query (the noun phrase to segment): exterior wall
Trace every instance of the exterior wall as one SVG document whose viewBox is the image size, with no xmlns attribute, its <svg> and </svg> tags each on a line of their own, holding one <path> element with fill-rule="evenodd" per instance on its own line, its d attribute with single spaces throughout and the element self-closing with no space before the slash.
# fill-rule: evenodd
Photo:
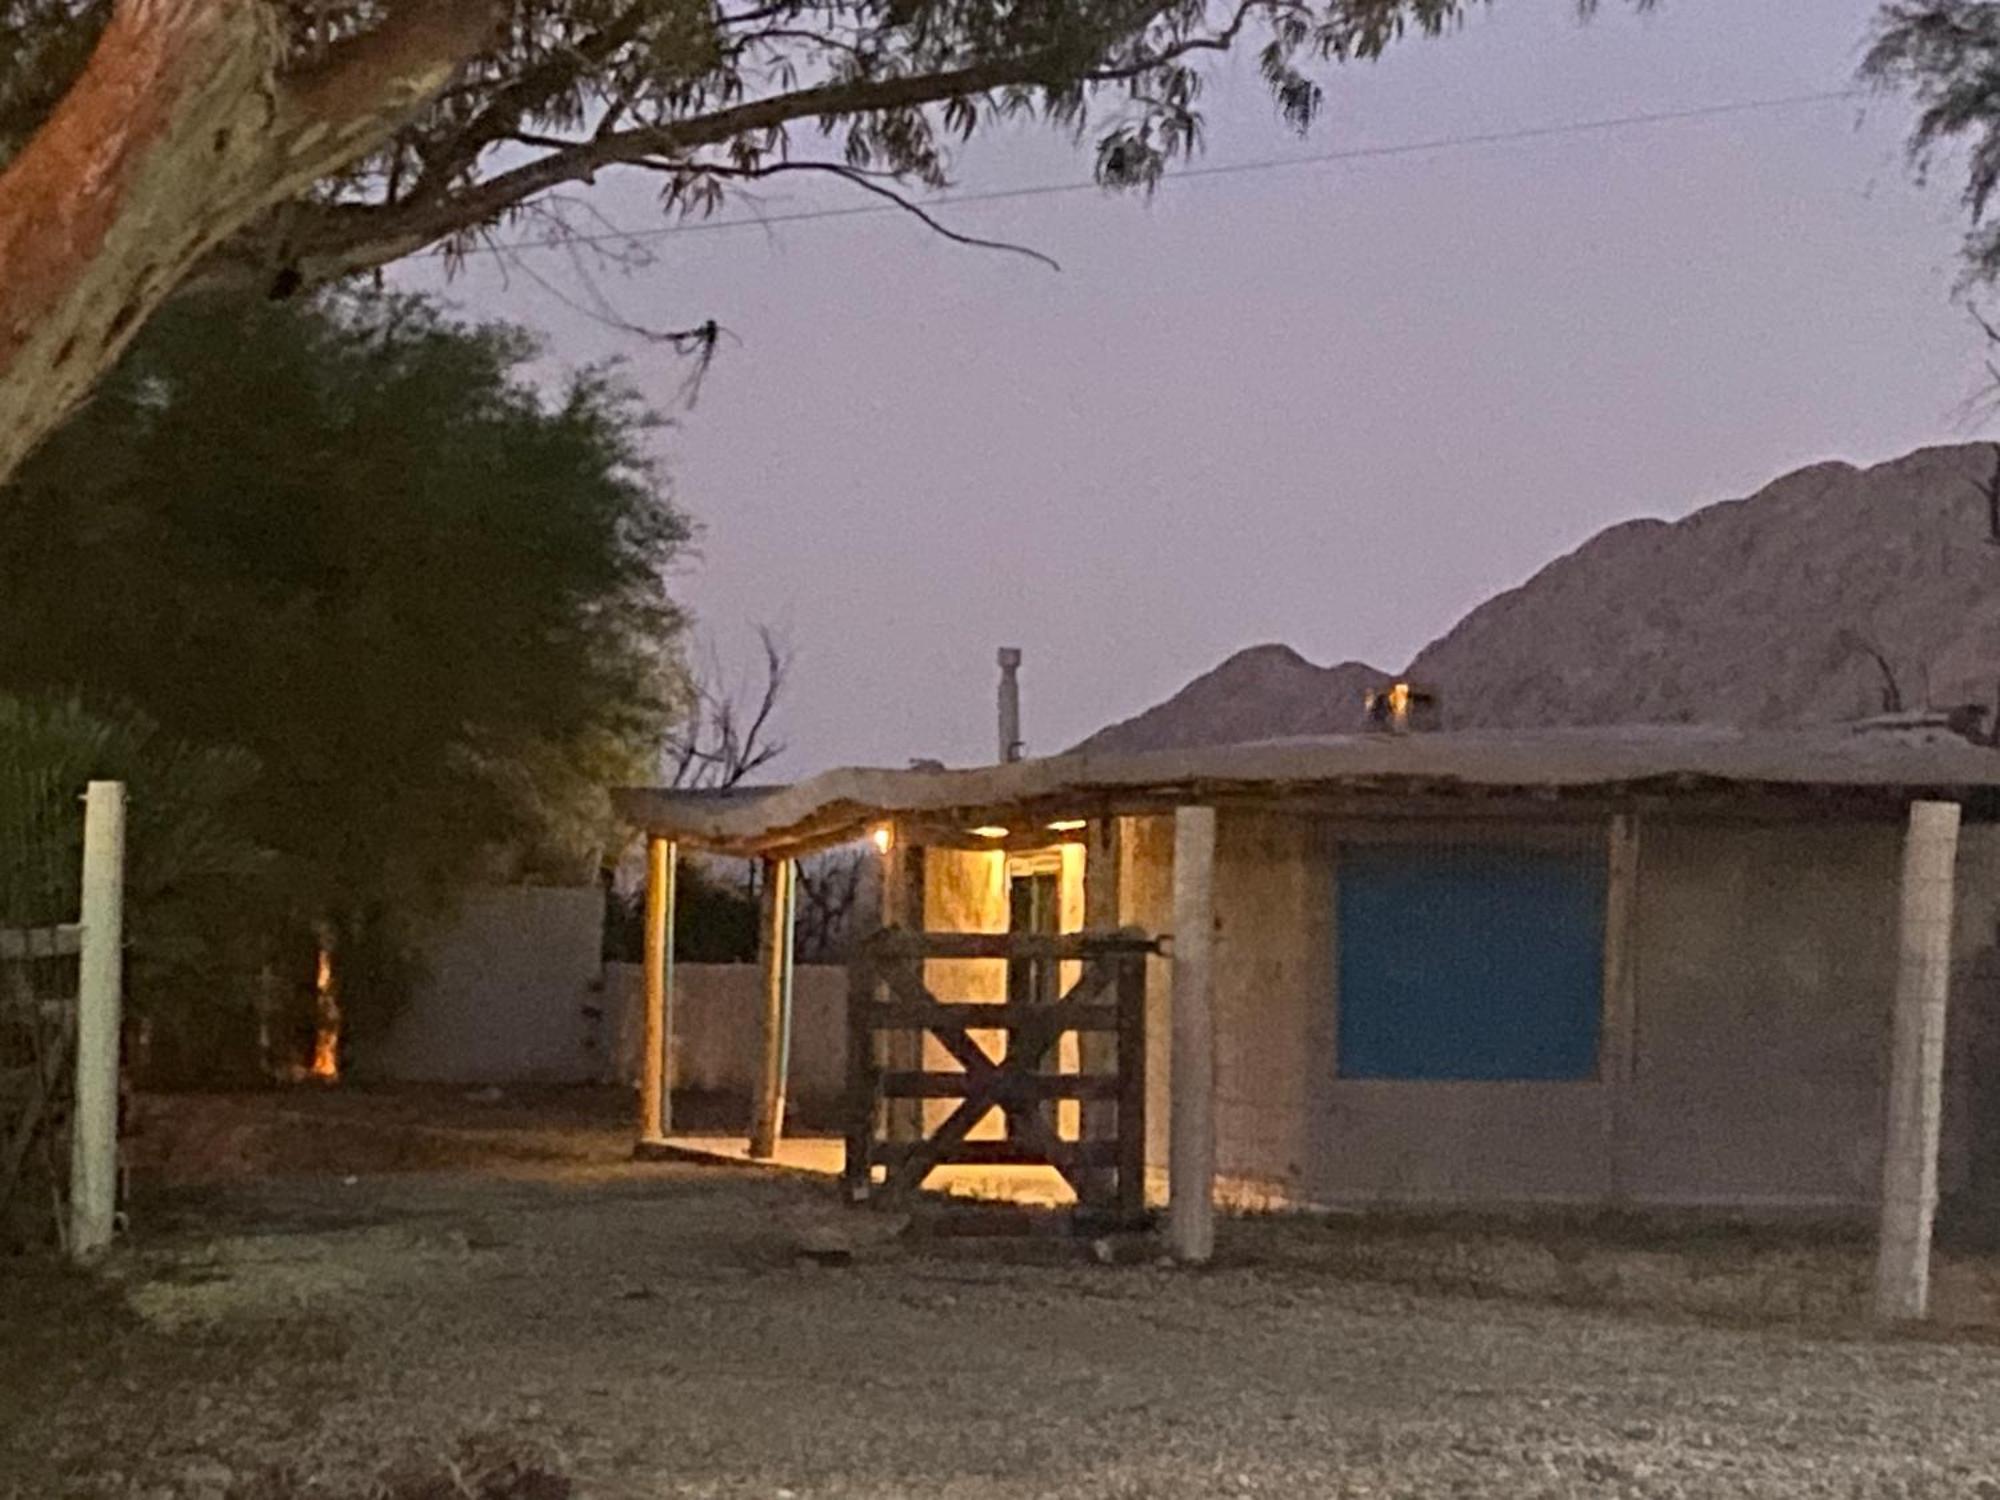
<svg viewBox="0 0 2000 1500">
<path fill-rule="evenodd" d="M 1219 822 L 1217 856 L 1217 1165 L 1225 1196 L 1239 1204 L 1395 1202 L 1570 1201 L 1602 1197 L 1610 1186 L 1605 1106 L 1600 1084 L 1350 1080 L 1338 1078 L 1335 889 L 1339 843 L 1346 837 L 1381 837 L 1385 831 L 1263 813 L 1226 812 Z M 1407 826 L 1389 832 L 1418 837 L 1447 837 Z"/>
<path fill-rule="evenodd" d="M 2000 1223 L 2000 825 L 1968 824 L 1961 829 L 1954 928 L 1954 975 L 1948 1010 L 1945 1091 L 1940 1152 L 1940 1187 L 1946 1196 L 1972 1189 L 1981 1212 Z"/>
<path fill-rule="evenodd" d="M 924 927 L 933 932 L 1005 933 L 1009 925 L 1007 866 L 1005 853 L 931 848 L 924 851 Z M 1000 1003 L 1006 996 L 1007 966 L 1002 960 L 928 960 L 925 965 L 925 985 L 940 1001 Z M 955 1071 L 959 1066 L 933 1035 L 923 1036 L 923 1067 L 928 1070 Z M 954 1100 L 928 1100 L 923 1102 L 925 1129 L 935 1128 L 957 1107 Z M 971 1140 L 1002 1139 L 1005 1123 L 995 1111 L 973 1129 Z M 990 1054 L 997 1054 L 1005 1043 L 1002 1031 L 977 1031 L 968 1035 Z"/>
<path fill-rule="evenodd" d="M 589 1082 L 601 1076 L 604 1058 L 590 1046 L 590 1010 L 598 1010 L 604 896 L 595 888 L 511 887 L 476 892 L 428 950 L 426 980 L 354 1061 L 355 1076 L 373 1080 L 464 1084 Z"/>
<path fill-rule="evenodd" d="M 764 1065 L 764 970 L 757 964 L 674 964 L 674 1033 L 668 1045 L 675 1088 L 754 1097 L 758 1072 Z M 799 964 L 792 971 L 792 1071 L 786 1083 L 787 1098 L 825 1104 L 839 1099 L 848 1079 L 848 971 L 839 964 Z M 640 1041 L 644 1027 L 644 970 L 637 964 L 613 964 L 618 973 L 618 1079 L 623 1085 L 638 1080 Z"/>
<path fill-rule="evenodd" d="M 752 1097 L 762 1061 L 763 972 L 758 964 L 675 964 L 670 1049 L 673 1087 Z M 845 1088 L 846 1044 L 845 1020 L 846 970 L 842 965 L 800 965 L 793 970 L 793 1025 L 787 1096 L 794 1102 L 831 1103 Z M 635 964 L 607 964 L 604 1005 L 611 1045 L 611 1068 L 605 1080 L 630 1085 L 638 1080 L 643 1019 L 643 968 Z"/>
<path fill-rule="evenodd" d="M 1751 825 L 1644 820 L 1629 938 L 1634 944 L 1632 1084 L 1621 1098 L 1607 1079 L 1544 1083 L 1344 1080 L 1338 1077 L 1334 882 L 1343 838 L 1445 836 L 1410 824 L 1374 828 L 1224 809 L 1217 836 L 1217 1134 L 1222 1195 L 1239 1204 L 1630 1202 L 1642 1204 L 1865 1209 L 1876 1195 L 1895 956 L 1901 827 L 1888 824 Z M 1946 1191 L 1964 1180 L 1974 1138 L 1970 1060 L 1981 1043 L 1999 1052 L 2000 830 L 1968 825 L 1960 861 L 1954 1047 L 1944 1171 Z M 1160 932 L 1171 913 L 1171 819 L 1151 819 L 1126 831 L 1125 918 Z M 1153 1073 L 1148 1166 L 1163 1166 L 1170 1089 L 1162 1056 Z M 1512 824 L 1503 838 L 1601 838 L 1605 829 Z M 1148 1008 L 1154 1047 L 1165 1050 L 1171 1004 L 1164 977 Z"/>
<path fill-rule="evenodd" d="M 1893 825 L 1734 829 L 1652 823 L 1641 828 L 1638 936 L 1637 1059 L 1632 1098 L 1633 1150 L 1623 1180 L 1637 1201 L 1865 1206 L 1877 1193 L 1898 933 L 1901 829 Z"/>
<path fill-rule="evenodd" d="M 1058 876 L 1058 921 L 1061 932 L 1081 931 L 1083 923 L 1083 848 L 1065 844 L 1038 856 L 930 847 L 924 856 L 925 929 L 940 932 L 1004 933 L 1010 929 L 1009 878 L 1016 868 L 1053 863 Z M 925 967 L 926 987 L 942 1001 L 1000 1003 L 1007 998 L 1007 963 L 1003 960 L 927 960 Z M 924 1068 L 952 1072 L 959 1066 L 932 1036 L 924 1036 Z M 1058 1105 L 1058 1126 L 1065 1139 L 1077 1138 L 1079 1107 L 1072 1101 Z M 995 1110 L 973 1130 L 971 1140 L 1004 1138 L 1005 1122 Z M 925 1101 L 926 1129 L 936 1126 L 957 1107 L 954 1100 Z M 1004 1053 L 1005 1032 L 974 1031 L 969 1036 L 993 1056 Z M 1077 1071 L 1078 1051 L 1074 1034 L 1064 1037 L 1057 1063 L 1064 1071 Z M 1065 985 L 1075 981 L 1079 966 L 1066 963 L 1059 980 Z"/>
<path fill-rule="evenodd" d="M 1170 933 L 1173 925 L 1173 861 L 1174 827 L 1172 817 L 1148 816 L 1120 819 L 1119 926 L 1136 927 L 1151 937 Z M 1171 961 L 1165 956 L 1148 957 L 1146 973 L 1147 1136 L 1146 1155 L 1149 1200 L 1165 1202 L 1171 1105 Z"/>
</svg>

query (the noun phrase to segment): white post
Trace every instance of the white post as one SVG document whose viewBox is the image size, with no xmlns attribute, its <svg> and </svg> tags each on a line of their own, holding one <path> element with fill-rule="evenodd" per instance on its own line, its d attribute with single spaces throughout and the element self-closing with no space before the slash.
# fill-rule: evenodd
<svg viewBox="0 0 2000 1500">
<path fill-rule="evenodd" d="M 86 791 L 83 846 L 74 1112 L 71 1130 L 70 1253 L 79 1258 L 95 1255 L 110 1246 L 115 1226 L 118 1167 L 119 1058 L 122 1009 L 123 903 L 126 789 L 121 782 L 92 781 Z"/>
<path fill-rule="evenodd" d="M 1893 1322 L 1922 1319 L 1927 1313 L 1932 1232 L 1936 1200 L 1945 1030 L 1951 962 L 1955 859 L 1960 821 L 1960 806 L 1946 802 L 1917 802 L 1911 806 L 1902 866 L 1899 964 L 1895 991 L 1894 1036 L 1884 1149 L 1875 1302 L 1876 1317 Z"/>
<path fill-rule="evenodd" d="M 1213 1254 L 1216 1153 L 1213 1112 L 1215 1035 L 1212 1005 L 1214 937 L 1213 873 L 1216 836 L 1216 811 L 1209 807 L 1182 807 L 1176 811 L 1173 876 L 1174 920 L 1171 962 L 1171 1092 L 1168 1243 L 1172 1256 L 1185 1263 L 1204 1264 Z"/>
</svg>

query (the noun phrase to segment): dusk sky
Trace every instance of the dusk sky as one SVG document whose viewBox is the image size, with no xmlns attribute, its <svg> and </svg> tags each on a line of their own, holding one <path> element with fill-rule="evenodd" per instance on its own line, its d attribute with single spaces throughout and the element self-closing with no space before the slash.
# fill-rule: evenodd
<svg viewBox="0 0 2000 1500">
<path fill-rule="evenodd" d="M 779 776 L 842 764 L 993 758 L 994 647 L 1019 644 L 1029 752 L 1049 753 L 1158 700 L 1240 647 L 1277 639 L 1322 663 L 1357 657 L 1395 669 L 1469 608 L 1620 518 L 1684 513 L 1825 457 L 1867 462 L 1985 431 L 1964 413 L 1982 378 L 1979 339 L 1951 296 L 1961 227 L 1954 175 L 1920 189 L 1902 161 L 1908 106 L 1873 97 L 1170 182 L 1150 201 L 1075 191 L 940 208 L 954 228 L 1034 246 L 1063 267 L 950 245 L 897 212 L 658 236 L 649 268 L 596 277 L 619 316 L 654 327 L 717 321 L 734 335 L 660 447 L 680 500 L 704 525 L 701 554 L 675 584 L 725 665 L 747 672 L 760 620 L 783 629 L 798 650 Z M 1213 76 L 1205 168 L 1833 91 L 1849 84 L 1875 0 L 1672 0 L 1643 18 L 1615 7 L 1579 26 L 1571 0 L 1503 0 L 1453 37 L 1404 45 L 1382 63 L 1327 72 L 1327 115 L 1307 140 L 1288 132 L 1242 59 Z M 559 365 L 622 355 L 651 399 L 672 406 L 687 365 L 564 304 L 591 298 L 564 254 L 532 250 L 513 268 L 482 257 L 447 289 L 464 308 L 542 329 Z M 1090 158 L 1053 134 L 1025 130 L 967 148 L 954 175 L 962 194 L 1081 180 Z M 596 188 L 589 207 L 617 225 L 658 226 L 644 178 Z M 862 202 L 852 192 L 785 189 L 759 200 L 770 215 Z"/>
</svg>

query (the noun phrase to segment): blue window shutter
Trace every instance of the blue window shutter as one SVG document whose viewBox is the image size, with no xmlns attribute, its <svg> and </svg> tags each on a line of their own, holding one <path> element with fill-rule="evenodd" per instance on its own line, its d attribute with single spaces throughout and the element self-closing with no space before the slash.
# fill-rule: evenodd
<svg viewBox="0 0 2000 1500">
<path fill-rule="evenodd" d="M 1470 845 L 1345 845 L 1337 863 L 1337 1041 L 1339 1076 L 1358 1079 L 1571 1080 L 1596 1076 L 1601 1014 L 1605 868 L 1602 854 Z"/>
</svg>

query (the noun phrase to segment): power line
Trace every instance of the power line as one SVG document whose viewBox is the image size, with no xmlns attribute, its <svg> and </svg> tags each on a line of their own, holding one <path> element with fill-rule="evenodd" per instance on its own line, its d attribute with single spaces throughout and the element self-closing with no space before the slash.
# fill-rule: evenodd
<svg viewBox="0 0 2000 1500">
<path fill-rule="evenodd" d="M 1863 95 L 1852 88 L 1632 114 L 1559 124 L 1436 137 L 1420 141 L 1345 148 L 1310 154 L 1183 168 L 1166 174 L 1162 184 L 1349 162 L 1378 160 L 1484 146 L 1518 143 L 1725 117 L 1855 100 Z M 465 247 L 465 252 L 490 254 L 659 239 L 683 234 L 759 228 L 832 219 L 908 212 L 896 203 L 883 202 L 791 211 L 760 216 L 688 221 L 650 228 L 531 239 Z M 1105 191 L 1096 181 L 1080 181 L 936 196 L 912 201 L 926 212 L 940 208 Z"/>
</svg>

